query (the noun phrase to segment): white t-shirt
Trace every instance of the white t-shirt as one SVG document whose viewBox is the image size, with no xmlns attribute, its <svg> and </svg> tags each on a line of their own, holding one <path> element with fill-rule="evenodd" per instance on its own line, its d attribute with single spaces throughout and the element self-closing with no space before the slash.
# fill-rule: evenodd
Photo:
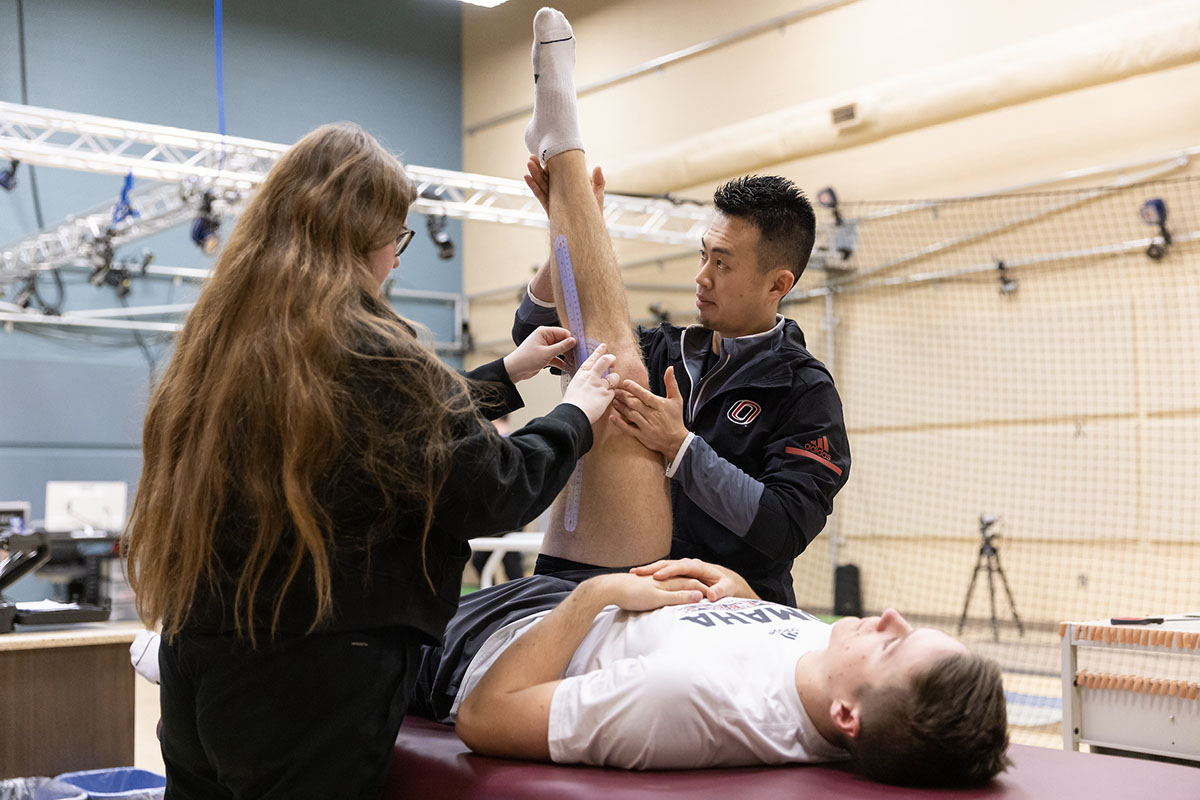
<svg viewBox="0 0 1200 800">
<path fill-rule="evenodd" d="M 645 769 L 689 768 L 843 760 L 848 754 L 821 737 L 805 710 L 795 687 L 795 666 L 802 654 L 828 646 L 830 626 L 810 619 L 788 607 L 764 601 L 727 598 L 720 601 L 668 607 L 645 613 L 629 613 L 610 606 L 600 613 L 572 659 L 551 701 L 548 743 L 552 761 Z M 466 672 L 453 712 L 503 650 L 545 614 L 539 614 L 502 627 L 485 643 Z"/>
</svg>

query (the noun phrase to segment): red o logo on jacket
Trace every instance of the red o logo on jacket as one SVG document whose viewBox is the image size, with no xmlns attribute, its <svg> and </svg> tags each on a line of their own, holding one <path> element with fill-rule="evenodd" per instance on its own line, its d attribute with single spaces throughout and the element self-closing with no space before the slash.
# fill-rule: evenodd
<svg viewBox="0 0 1200 800">
<path fill-rule="evenodd" d="M 753 401 L 745 400 L 741 400 L 734 403 L 728 413 L 728 418 L 733 422 L 739 425 L 746 426 L 750 424 L 761 412 L 761 406 Z"/>
</svg>

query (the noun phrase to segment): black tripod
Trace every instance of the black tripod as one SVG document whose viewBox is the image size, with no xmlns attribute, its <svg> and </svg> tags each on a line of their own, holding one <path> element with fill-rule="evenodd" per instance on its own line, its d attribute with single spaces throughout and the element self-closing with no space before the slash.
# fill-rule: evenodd
<svg viewBox="0 0 1200 800">
<path fill-rule="evenodd" d="M 1024 629 L 1016 611 L 1014 599 L 1000 561 L 995 541 L 997 534 L 989 533 L 989 529 L 998 521 L 996 517 L 984 514 L 980 518 L 980 534 L 982 542 L 977 562 L 967 590 L 963 613 L 959 621 L 958 632 L 961 636 L 966 619 L 972 592 L 980 571 L 986 569 L 988 581 L 991 606 L 991 622 L 994 641 L 999 641 L 994 579 L 992 574 L 998 574 L 1007 595 L 1014 620 L 1022 637 Z"/>
</svg>

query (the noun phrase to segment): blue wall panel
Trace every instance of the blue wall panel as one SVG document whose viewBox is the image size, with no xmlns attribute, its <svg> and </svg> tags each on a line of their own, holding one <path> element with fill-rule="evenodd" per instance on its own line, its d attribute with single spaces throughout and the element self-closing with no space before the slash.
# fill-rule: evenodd
<svg viewBox="0 0 1200 800">
<path fill-rule="evenodd" d="M 401 0 L 330 3 L 326 0 L 239 0 L 224 4 L 224 79 L 227 134 L 287 143 L 326 121 L 351 120 L 364 126 L 409 163 L 456 170 L 461 168 L 461 9 L 448 0 Z M 207 131 L 218 129 L 212 3 L 200 0 L 96 0 L 24 0 L 28 96 L 31 105 Z M 28 499 L 41 517 L 47 480 L 125 480 L 133 492 L 140 467 L 140 429 L 150 382 L 146 357 L 128 333 L 66 336 L 60 328 L 0 329 L 0 499 Z M 69 215 L 117 199 L 121 178 L 38 167 L 36 173 L 46 223 L 53 226 Z M 461 292 L 461 260 L 438 261 L 418 215 L 409 222 L 419 232 L 394 277 L 396 287 Z M 0 101 L 21 102 L 16 0 L 0 0 Z M 17 191 L 0 194 L 0 243 L 28 236 L 37 229 L 28 170 L 21 167 Z M 160 264 L 203 268 L 211 264 L 180 227 L 139 242 L 117 255 L 132 257 L 148 246 Z M 189 302 L 197 293 L 194 282 L 136 278 L 129 305 Z M 118 306 L 113 290 L 89 286 L 85 273 L 65 271 L 67 310 Z M 431 327 L 437 341 L 454 339 L 451 309 L 426 303 L 397 305 Z M 145 336 L 145 342 L 161 371 L 169 357 L 170 337 Z M 50 301 L 56 293 L 48 277 L 41 280 L 41 292 Z M 448 232 L 460 242 L 461 226 L 451 221 Z"/>
</svg>

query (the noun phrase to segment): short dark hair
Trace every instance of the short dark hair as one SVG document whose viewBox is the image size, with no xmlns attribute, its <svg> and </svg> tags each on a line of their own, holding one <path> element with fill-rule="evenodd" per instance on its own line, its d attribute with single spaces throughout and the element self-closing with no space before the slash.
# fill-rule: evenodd
<svg viewBox="0 0 1200 800">
<path fill-rule="evenodd" d="M 798 280 L 807 265 L 815 240 L 815 216 L 812 206 L 799 188 L 783 177 L 751 175 L 734 179 L 720 186 L 713 195 L 717 210 L 729 216 L 744 219 L 753 223 L 761 231 L 759 265 L 763 271 L 784 264 Z"/>
<path fill-rule="evenodd" d="M 909 687 L 861 687 L 857 693 L 861 706 L 858 735 L 847 743 L 858 771 L 868 778 L 887 783 L 919 787 L 964 788 L 982 786 L 1009 766 L 1006 703 L 998 663 L 974 654 L 957 654 L 945 657 L 915 676 Z"/>
</svg>

